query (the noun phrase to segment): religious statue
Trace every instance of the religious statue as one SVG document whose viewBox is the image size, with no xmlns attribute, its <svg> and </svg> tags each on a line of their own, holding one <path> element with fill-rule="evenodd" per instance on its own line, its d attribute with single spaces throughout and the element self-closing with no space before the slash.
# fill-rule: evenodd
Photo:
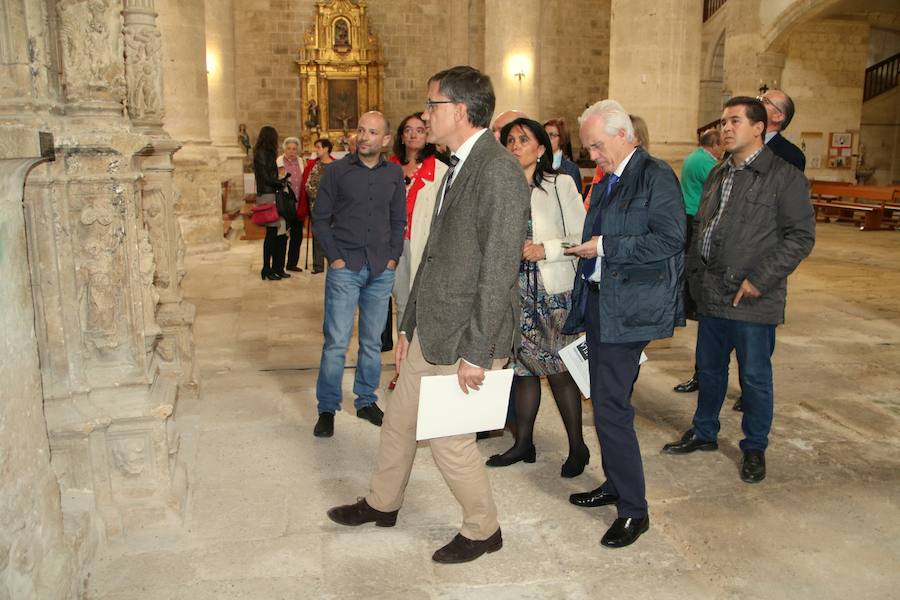
<svg viewBox="0 0 900 600">
<path fill-rule="evenodd" d="M 307 128 L 311 130 L 319 130 L 319 109 L 317 105 L 316 101 L 311 99 L 308 104 L 307 111 L 308 117 L 306 123 Z"/>
<path fill-rule="evenodd" d="M 336 19 L 334 26 L 334 44 L 335 48 L 346 49 L 350 49 L 349 25 L 345 19 Z"/>
<path fill-rule="evenodd" d="M 239 143 L 244 149 L 246 154 L 249 155 L 251 149 L 251 145 L 250 138 L 247 132 L 245 124 L 239 124 L 239 130 L 238 139 Z"/>
</svg>

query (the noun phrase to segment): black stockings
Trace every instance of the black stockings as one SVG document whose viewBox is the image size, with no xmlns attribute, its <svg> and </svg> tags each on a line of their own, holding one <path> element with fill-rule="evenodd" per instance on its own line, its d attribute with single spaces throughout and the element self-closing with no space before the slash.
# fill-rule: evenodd
<svg viewBox="0 0 900 600">
<path fill-rule="evenodd" d="M 514 446 L 504 454 L 515 456 L 528 452 L 533 444 L 533 430 L 541 399 L 541 379 L 536 376 L 517 376 L 513 378 L 512 395 L 515 404 L 517 433 Z M 585 446 L 582 433 L 581 395 L 577 385 L 568 372 L 548 376 L 548 380 L 567 433 L 570 455 L 577 453 Z"/>
</svg>

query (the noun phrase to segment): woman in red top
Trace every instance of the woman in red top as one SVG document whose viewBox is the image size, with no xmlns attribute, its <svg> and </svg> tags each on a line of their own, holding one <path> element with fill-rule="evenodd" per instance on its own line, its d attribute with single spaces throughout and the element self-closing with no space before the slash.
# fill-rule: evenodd
<svg viewBox="0 0 900 600">
<path fill-rule="evenodd" d="M 404 242 L 404 248 L 396 270 L 393 292 L 396 309 L 398 327 L 401 322 L 415 275 L 427 240 L 438 189 L 448 167 L 436 158 L 436 146 L 426 142 L 426 128 L 421 111 L 408 116 L 400 123 L 394 141 L 392 161 L 403 169 L 407 190 L 407 225 Z"/>
</svg>

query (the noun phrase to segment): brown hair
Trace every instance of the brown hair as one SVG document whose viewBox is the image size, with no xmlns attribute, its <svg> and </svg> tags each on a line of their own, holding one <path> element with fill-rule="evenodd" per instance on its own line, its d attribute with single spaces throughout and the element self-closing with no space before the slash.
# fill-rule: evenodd
<svg viewBox="0 0 900 600">
<path fill-rule="evenodd" d="M 573 156 L 570 136 L 566 127 L 565 120 L 561 117 L 550 119 L 543 123 L 543 127 L 553 126 L 559 131 L 559 147 L 562 151 L 564 156 L 570 160 L 573 160 Z M 551 150 L 551 147 L 546 150 Z"/>
</svg>

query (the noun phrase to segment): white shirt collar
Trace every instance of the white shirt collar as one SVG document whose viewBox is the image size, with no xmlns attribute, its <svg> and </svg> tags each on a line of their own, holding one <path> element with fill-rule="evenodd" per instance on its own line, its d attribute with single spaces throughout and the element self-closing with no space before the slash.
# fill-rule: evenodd
<svg viewBox="0 0 900 600">
<path fill-rule="evenodd" d="M 465 140 L 455 152 L 452 152 L 459 160 L 455 168 L 455 172 L 457 177 L 463 164 L 477 141 L 488 129 L 482 128 Z"/>
<path fill-rule="evenodd" d="M 778 132 L 776 131 L 772 131 L 770 132 L 766 132 L 764 140 L 764 143 L 767 144 L 773 139 Z"/>
<path fill-rule="evenodd" d="M 621 178 L 622 175 L 627 165 L 631 158 L 634 154 L 637 148 L 635 147 L 618 166 L 613 173 L 618 177 L 616 178 Z"/>
</svg>

